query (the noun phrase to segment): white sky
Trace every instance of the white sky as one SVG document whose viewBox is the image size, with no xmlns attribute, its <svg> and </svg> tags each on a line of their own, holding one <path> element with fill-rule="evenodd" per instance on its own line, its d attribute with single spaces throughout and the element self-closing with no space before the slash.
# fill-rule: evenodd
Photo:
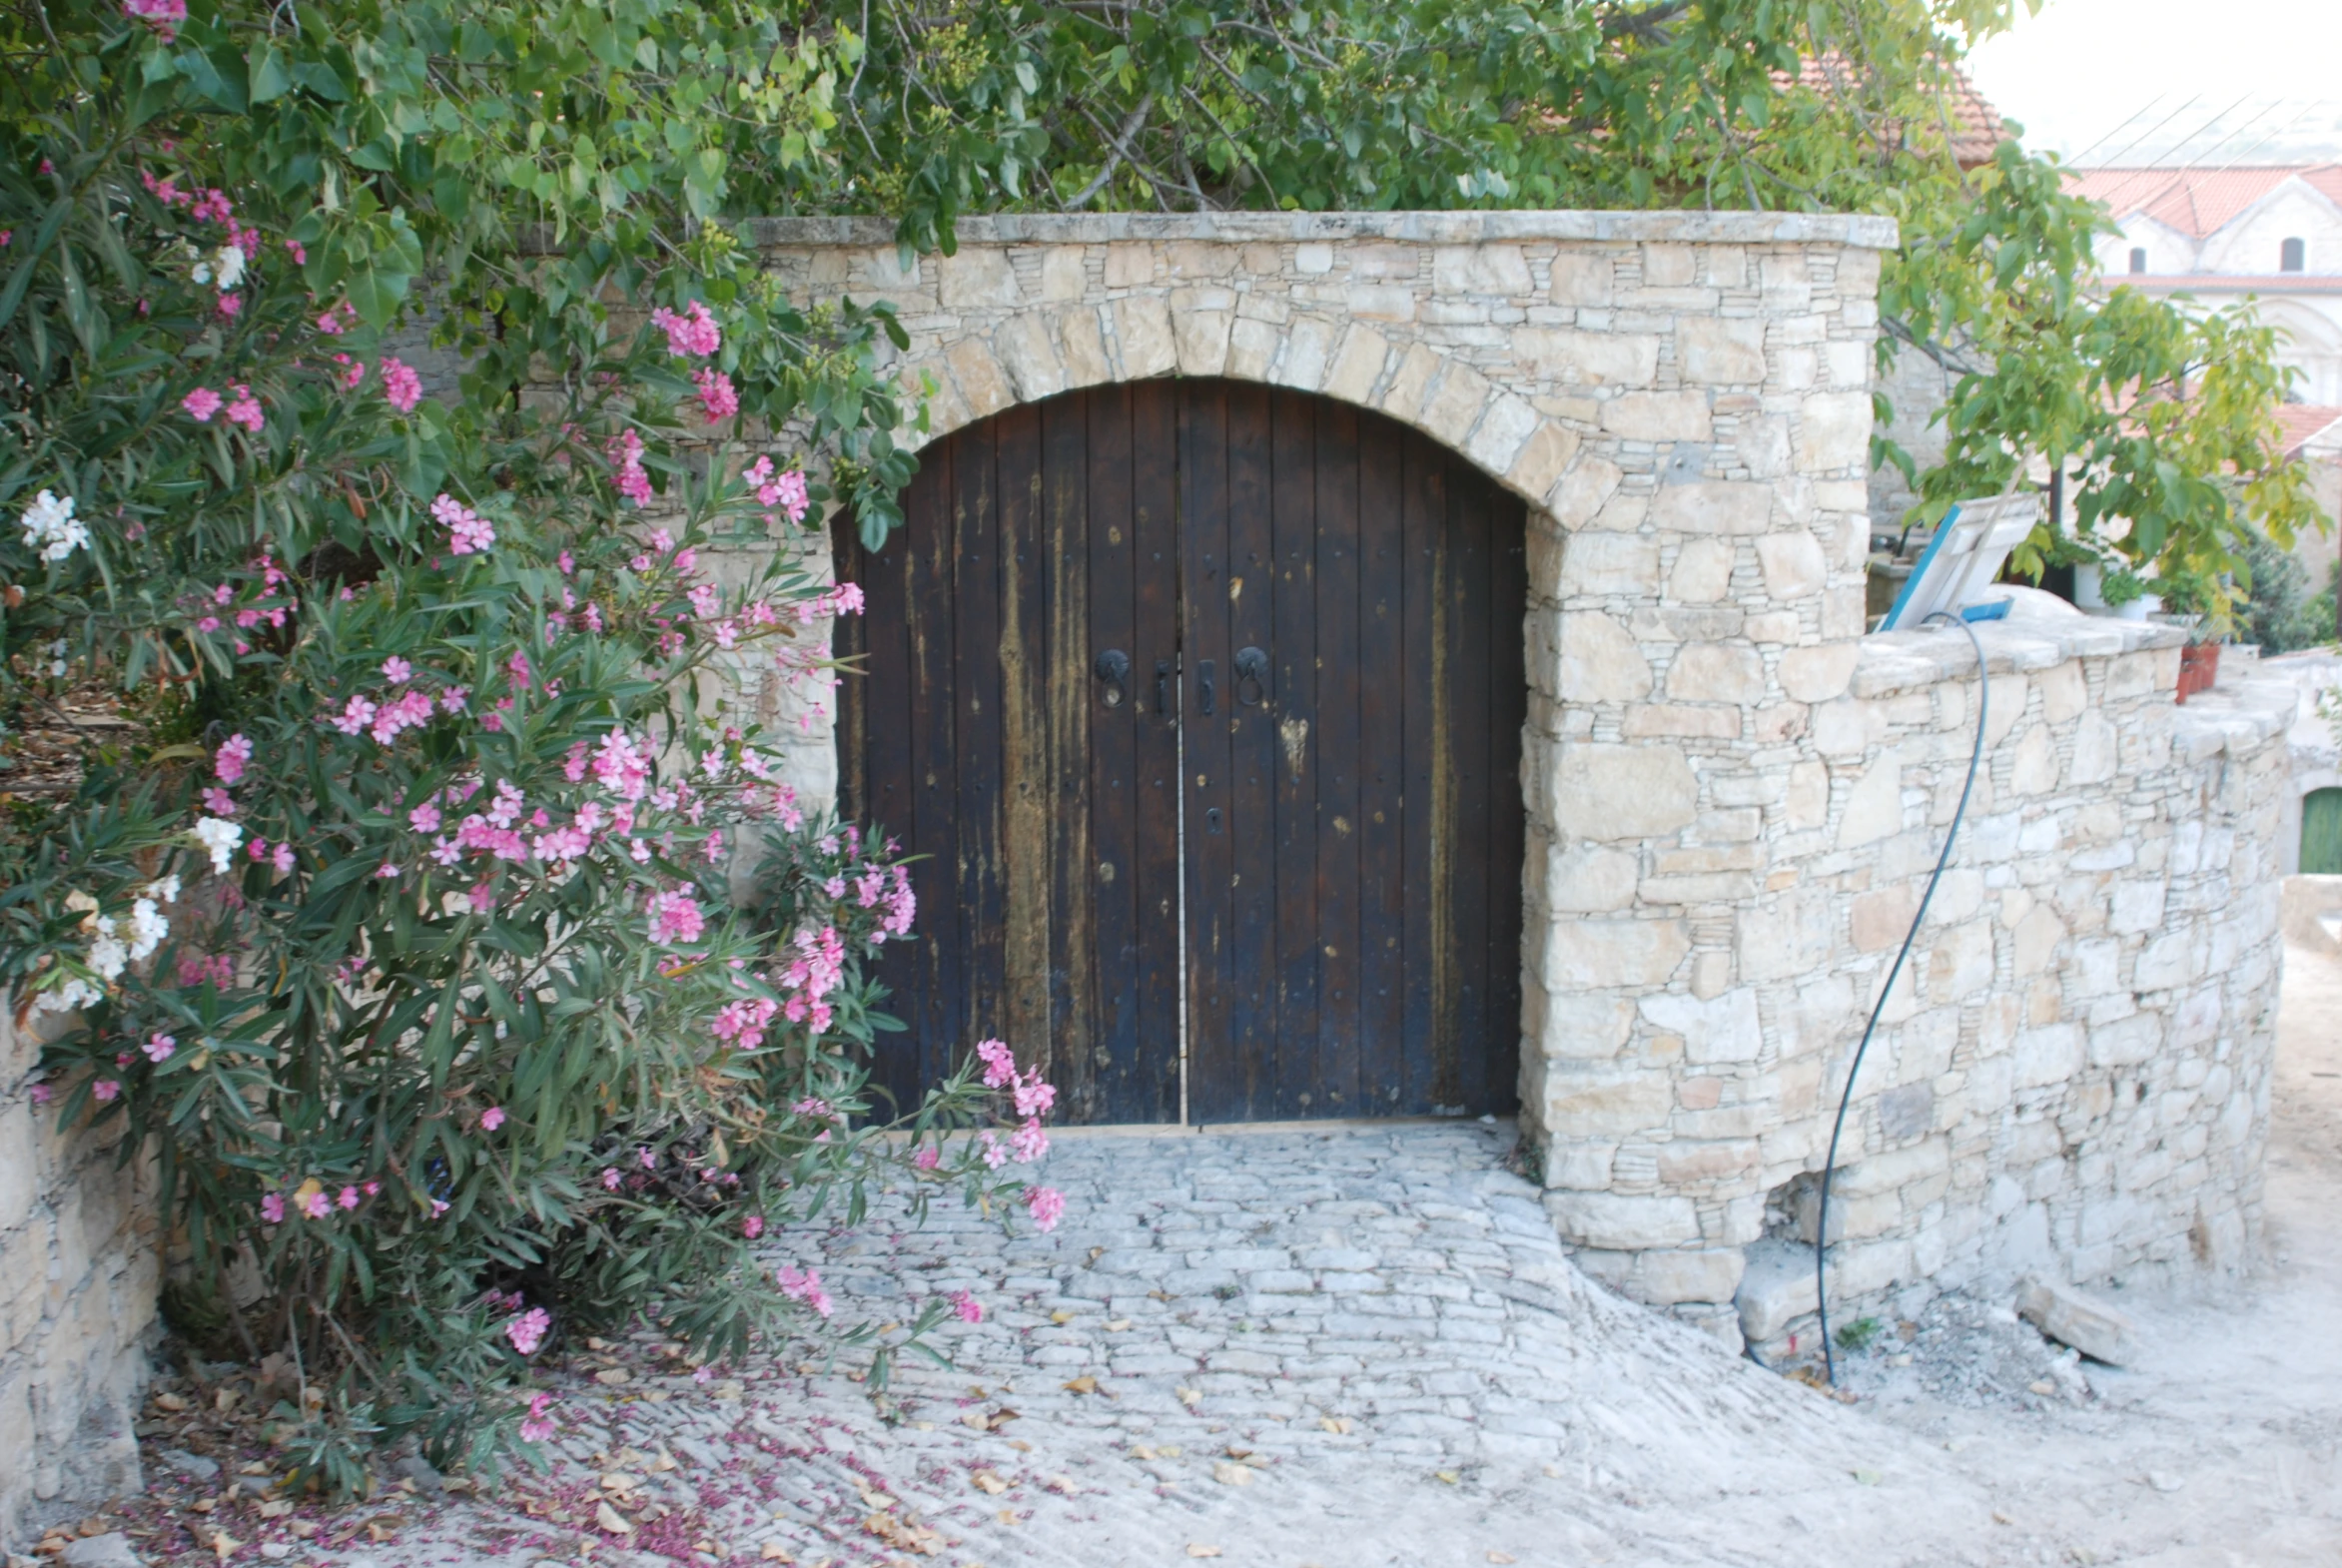
<svg viewBox="0 0 2342 1568">
<path fill-rule="evenodd" d="M 1967 65 L 1978 86 L 2003 114 L 2024 124 L 2027 143 L 2087 163 L 2120 162 L 2288 162 L 2342 157 L 2342 0 L 2046 0 L 2039 14 L 1975 48 Z"/>
</svg>

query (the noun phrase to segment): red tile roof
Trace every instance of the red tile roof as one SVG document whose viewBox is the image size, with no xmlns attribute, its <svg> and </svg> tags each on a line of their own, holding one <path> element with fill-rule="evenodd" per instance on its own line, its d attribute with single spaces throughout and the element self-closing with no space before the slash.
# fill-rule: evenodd
<svg viewBox="0 0 2342 1568">
<path fill-rule="evenodd" d="M 1946 66 L 1950 79 L 1943 96 L 1945 119 L 1951 131 L 1952 155 L 1960 168 L 1968 169 L 1990 162 L 1997 144 L 2008 139 L 2000 114 L 1956 65 Z M 1845 55 L 1834 51 L 1818 57 L 1802 59 L 1798 85 L 1826 94 L 1843 94 L 1856 85 Z"/>
<path fill-rule="evenodd" d="M 2218 169 L 2120 168 L 2075 169 L 2066 176 L 2069 190 L 2105 203 L 2117 221 L 2141 214 L 2195 239 L 2206 238 L 2286 182 L 2297 178 L 2342 206 L 2342 163 L 2315 165 L 2239 167 Z"/>
<path fill-rule="evenodd" d="M 2288 403 L 2279 405 L 2277 415 L 2284 432 L 2284 453 L 2289 456 L 2297 452 L 2314 437 L 2342 422 L 2342 406 L 2329 406 Z"/>
</svg>

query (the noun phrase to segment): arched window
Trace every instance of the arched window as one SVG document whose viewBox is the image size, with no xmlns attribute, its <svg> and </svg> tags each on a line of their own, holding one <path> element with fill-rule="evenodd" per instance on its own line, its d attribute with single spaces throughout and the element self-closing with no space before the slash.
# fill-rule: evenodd
<svg viewBox="0 0 2342 1568">
<path fill-rule="evenodd" d="M 2299 238 L 2288 238 L 2281 241 L 2280 256 L 2280 271 L 2284 273 L 2299 273 L 2305 271 L 2305 241 Z"/>
<path fill-rule="evenodd" d="M 2134 275 L 2144 275 L 2147 270 L 2147 251 L 2142 248 L 2132 248 L 2128 254 L 2128 272 Z"/>
</svg>

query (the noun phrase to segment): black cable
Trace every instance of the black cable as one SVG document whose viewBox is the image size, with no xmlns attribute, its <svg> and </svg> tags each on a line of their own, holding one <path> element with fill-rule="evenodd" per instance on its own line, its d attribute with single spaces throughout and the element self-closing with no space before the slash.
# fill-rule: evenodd
<svg viewBox="0 0 2342 1568">
<path fill-rule="evenodd" d="M 1952 622 L 1966 634 L 1977 659 L 1978 709 L 1975 738 L 1963 787 L 1942 851 L 1926 887 L 1911 926 L 1870 1015 L 1847 1075 L 1822 1175 L 1815 1251 L 1818 1314 L 1828 1383 L 1835 1386 L 1835 1358 L 1830 1339 L 1826 1269 L 1831 1189 L 1842 1136 L 1858 1074 L 1887 1002 L 1919 934 L 1931 902 L 1952 855 L 1983 753 L 1988 705 L 1988 672 L 1982 644 L 1971 624 L 1950 612 L 1937 611 L 1924 618 L 1922 625 L 1941 619 Z"/>
</svg>

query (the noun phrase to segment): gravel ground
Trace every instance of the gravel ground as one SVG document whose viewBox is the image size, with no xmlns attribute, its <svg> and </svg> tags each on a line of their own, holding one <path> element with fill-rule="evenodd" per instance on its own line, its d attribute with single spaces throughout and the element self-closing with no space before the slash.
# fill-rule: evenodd
<svg viewBox="0 0 2342 1568">
<path fill-rule="evenodd" d="M 1842 1363 L 1850 1404 L 1759 1369 L 1690 1329 L 1607 1294 L 1572 1267 L 1526 1185 L 1499 1169 L 1507 1133 L 1474 1126 L 1062 1138 L 1049 1174 L 1075 1200 L 1055 1235 L 1007 1237 L 962 1215 L 854 1238 L 798 1238 L 794 1258 L 819 1264 L 845 1315 L 895 1316 L 926 1295 L 969 1287 L 991 1307 L 983 1324 L 954 1331 L 952 1369 L 907 1365 L 882 1401 L 852 1375 L 784 1355 L 699 1383 L 653 1334 L 579 1355 L 568 1369 L 559 1467 L 481 1498 L 432 1499 L 427 1475 L 368 1510 L 260 1518 L 257 1499 L 187 1510 L 223 1482 L 175 1475 L 137 1517 L 150 1558 L 231 1530 L 235 1556 L 346 1568 L 612 1563 L 638 1568 L 895 1563 L 1153 1565 L 1206 1558 L 1287 1568 L 1505 1563 L 1698 1565 L 2100 1564 L 2196 1568 L 2342 1563 L 2342 960 L 2295 952 L 2289 959 L 2270 1190 L 2270 1253 L 2260 1278 L 2227 1294 L 2120 1294 L 2146 1348 L 2133 1368 L 2105 1368 L 2048 1345 L 1999 1301 L 1949 1295 Z"/>
</svg>

